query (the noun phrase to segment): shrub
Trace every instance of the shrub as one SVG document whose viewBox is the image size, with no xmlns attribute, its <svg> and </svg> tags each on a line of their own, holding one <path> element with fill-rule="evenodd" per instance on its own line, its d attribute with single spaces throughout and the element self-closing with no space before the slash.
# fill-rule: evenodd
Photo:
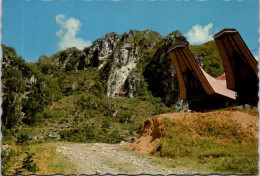
<svg viewBox="0 0 260 176">
<path fill-rule="evenodd" d="M 26 143 L 30 140 L 30 136 L 29 138 L 28 134 L 23 133 L 21 134 L 17 137 L 16 144 L 21 145 Z"/>
<path fill-rule="evenodd" d="M 33 172 L 34 173 L 39 170 L 36 163 L 34 162 L 33 157 L 35 155 L 34 153 L 24 152 L 28 155 L 23 159 L 22 164 L 22 168 L 27 169 L 29 172 Z"/>
<path fill-rule="evenodd" d="M 61 139 L 66 140 L 72 142 L 90 142 L 95 141 L 96 137 L 96 133 L 94 129 L 87 125 L 82 126 L 75 129 L 68 130 L 64 130 L 60 131 L 60 133 Z"/>
<path fill-rule="evenodd" d="M 6 172 L 10 166 L 13 166 L 10 163 L 10 161 L 13 157 L 17 155 L 16 151 L 12 149 L 8 148 L 6 150 L 2 150 L 1 156 L 2 168 L 1 166 L 2 175 L 6 175 Z"/>
<path fill-rule="evenodd" d="M 128 112 L 130 111 L 126 109 L 127 110 L 121 110 L 117 113 L 116 117 L 120 123 L 126 123 L 130 122 L 131 119 L 133 114 L 132 112 Z"/>
</svg>

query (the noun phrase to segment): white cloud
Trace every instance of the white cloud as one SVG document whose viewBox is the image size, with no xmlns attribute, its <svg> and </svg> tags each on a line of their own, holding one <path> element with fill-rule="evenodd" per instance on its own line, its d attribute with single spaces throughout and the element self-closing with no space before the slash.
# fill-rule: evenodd
<svg viewBox="0 0 260 176">
<path fill-rule="evenodd" d="M 259 61 L 259 57 L 257 54 L 255 55 L 254 56 L 257 61 Z"/>
<path fill-rule="evenodd" d="M 188 31 L 185 35 L 190 44 L 201 44 L 214 39 L 213 38 L 213 37 L 210 31 L 212 28 L 213 24 L 211 23 L 207 24 L 209 25 L 204 26 L 204 27 L 198 24 L 193 26 L 191 30 Z"/>
<path fill-rule="evenodd" d="M 56 37 L 57 35 L 60 39 L 59 43 L 58 44 L 59 49 L 62 50 L 71 47 L 77 47 L 78 49 L 82 49 L 92 44 L 91 41 L 85 40 L 81 38 L 77 38 L 76 35 L 79 33 L 81 25 L 80 21 L 76 19 L 71 17 L 72 18 L 67 19 L 65 15 L 61 14 L 60 14 L 56 16 L 55 21 L 56 19 L 56 24 L 60 25 L 60 28 L 58 32 L 56 32 Z"/>
</svg>

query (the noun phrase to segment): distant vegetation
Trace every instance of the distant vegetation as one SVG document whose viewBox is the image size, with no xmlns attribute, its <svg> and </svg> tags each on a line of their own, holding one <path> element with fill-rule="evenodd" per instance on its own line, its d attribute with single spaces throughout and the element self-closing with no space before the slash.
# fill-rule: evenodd
<svg viewBox="0 0 260 176">
<path fill-rule="evenodd" d="M 189 45 L 189 47 L 195 56 L 199 57 L 202 61 L 203 59 L 203 69 L 208 73 L 214 77 L 216 77 L 220 76 L 224 73 L 224 69 L 221 57 L 220 56 L 219 52 L 216 45 L 214 41 L 210 41 L 200 45 Z"/>
</svg>

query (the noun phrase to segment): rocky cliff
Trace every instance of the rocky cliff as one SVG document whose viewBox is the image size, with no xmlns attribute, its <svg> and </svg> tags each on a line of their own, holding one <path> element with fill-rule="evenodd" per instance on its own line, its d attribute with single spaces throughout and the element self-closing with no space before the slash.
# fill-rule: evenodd
<svg viewBox="0 0 260 176">
<path fill-rule="evenodd" d="M 178 92 L 178 85 L 175 70 L 167 53 L 168 47 L 173 44 L 180 41 L 188 43 L 184 36 L 179 31 L 175 31 L 163 38 L 159 33 L 149 30 L 141 31 L 131 30 L 130 32 L 119 35 L 115 33 L 107 33 L 104 37 L 94 41 L 92 46 L 88 47 L 81 51 L 75 48 L 71 48 L 59 52 L 48 59 L 44 58 L 43 62 L 58 66 L 60 71 L 65 72 L 75 70 L 83 70 L 92 67 L 98 67 L 103 76 L 101 76 L 105 84 L 106 95 L 109 97 L 116 97 L 120 96 L 135 97 L 139 95 L 147 95 L 149 90 L 156 97 L 160 97 L 165 103 L 169 105 L 177 102 Z"/>
<path fill-rule="evenodd" d="M 161 97 L 164 102 L 169 105 L 177 102 L 178 94 L 179 94 L 178 87 L 178 82 L 176 73 L 170 58 L 167 52 L 168 52 L 168 48 L 172 45 L 177 42 L 183 42 L 188 44 L 188 42 L 184 36 L 182 35 L 180 31 L 174 31 L 162 39 L 158 45 L 156 52 L 153 56 L 151 61 L 147 66 L 145 70 L 144 75 L 147 81 L 149 86 L 149 90 L 151 90 L 152 94 L 157 97 Z"/>
<path fill-rule="evenodd" d="M 187 102 L 178 99 L 178 82 L 175 70 L 167 52 L 170 46 L 177 42 L 183 42 L 188 44 L 188 42 L 180 31 L 174 31 L 163 38 L 159 33 L 149 30 L 141 31 L 131 30 L 130 32 L 119 35 L 113 32 L 107 34 L 103 37 L 94 41 L 92 46 L 88 47 L 83 50 L 79 50 L 75 48 L 71 48 L 61 51 L 46 59 L 46 57 L 40 59 L 43 63 L 47 63 L 50 65 L 55 65 L 59 68 L 52 68 L 63 72 L 84 70 L 90 67 L 97 67 L 105 90 L 105 94 L 109 97 L 115 97 L 124 96 L 129 97 L 148 96 L 150 91 L 152 96 L 159 97 L 169 106 L 172 104 L 176 104 L 177 108 L 181 110 L 187 109 Z M 191 46 L 191 49 L 195 51 L 195 57 L 199 64 L 205 67 L 210 68 L 208 63 L 203 60 L 200 50 L 206 50 L 202 48 Z"/>
<path fill-rule="evenodd" d="M 154 48 L 156 43 L 161 36 L 157 33 L 153 31 L 147 30 L 145 31 L 130 31 L 130 33 L 125 33 L 122 37 L 121 41 L 116 48 L 113 53 L 111 57 L 111 67 L 109 72 L 109 76 L 107 82 L 107 97 L 113 97 L 122 96 L 135 97 L 137 93 L 138 85 L 143 80 L 141 79 L 143 68 L 140 66 L 142 62 L 146 62 L 149 58 L 143 53 L 150 52 Z"/>
<path fill-rule="evenodd" d="M 86 54 L 86 56 L 84 60 L 84 68 L 91 66 L 101 68 L 106 64 L 107 59 L 112 53 L 115 49 L 121 38 L 121 37 L 122 36 L 117 34 L 113 32 L 105 35 L 105 37 L 99 39 L 93 42 L 93 45 L 89 47 L 84 49 L 84 51 Z"/>
</svg>

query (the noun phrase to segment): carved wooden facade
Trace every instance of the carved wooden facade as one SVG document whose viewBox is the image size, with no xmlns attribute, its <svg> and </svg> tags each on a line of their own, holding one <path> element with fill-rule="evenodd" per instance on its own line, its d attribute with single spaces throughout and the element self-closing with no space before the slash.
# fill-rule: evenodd
<svg viewBox="0 0 260 176">
<path fill-rule="evenodd" d="M 237 30 L 235 29 L 224 29 L 213 36 L 214 38 L 222 59 L 226 75 L 227 83 L 227 88 L 236 91 L 238 95 L 238 101 L 242 103 L 247 103 L 256 105 L 258 101 L 258 84 L 259 80 L 258 75 L 258 63 L 250 51 Z"/>
<path fill-rule="evenodd" d="M 203 70 L 196 61 L 193 55 L 185 43 L 177 43 L 170 47 L 168 51 L 176 71 L 179 84 L 180 96 L 181 99 L 185 99 L 191 102 L 197 102 L 195 101 L 205 100 L 204 102 L 214 101 L 215 103 L 222 102 L 233 101 L 237 100 L 238 103 L 247 103 L 255 105 L 258 100 L 258 71 L 257 62 L 239 34 L 235 29 L 224 29 L 215 35 L 214 38 L 218 47 L 223 63 L 225 71 L 223 75 L 215 79 Z"/>
</svg>

